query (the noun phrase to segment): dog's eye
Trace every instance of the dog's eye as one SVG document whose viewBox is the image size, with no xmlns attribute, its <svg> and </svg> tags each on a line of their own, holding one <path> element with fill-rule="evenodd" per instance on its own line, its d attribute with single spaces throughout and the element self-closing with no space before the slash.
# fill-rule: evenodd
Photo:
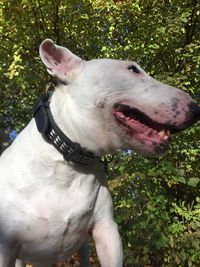
<svg viewBox="0 0 200 267">
<path fill-rule="evenodd" d="M 134 65 L 130 65 L 129 67 L 128 65 L 128 70 L 130 70 L 132 72 L 139 74 L 140 72 L 140 70 Z"/>
</svg>

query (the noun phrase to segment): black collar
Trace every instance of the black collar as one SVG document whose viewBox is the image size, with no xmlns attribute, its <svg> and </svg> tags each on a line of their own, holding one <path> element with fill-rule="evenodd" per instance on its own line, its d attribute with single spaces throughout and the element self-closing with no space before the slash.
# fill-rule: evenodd
<svg viewBox="0 0 200 267">
<path fill-rule="evenodd" d="M 81 163 L 79 164 L 89 165 L 93 163 L 97 157 L 91 152 L 81 147 L 80 144 L 72 142 L 62 131 L 55 122 L 51 112 L 49 104 L 50 104 L 50 99 L 51 93 L 47 93 L 41 95 L 36 103 L 33 108 L 33 115 L 35 119 L 38 131 L 61 153 L 66 161 L 71 161 L 75 163 Z"/>
</svg>

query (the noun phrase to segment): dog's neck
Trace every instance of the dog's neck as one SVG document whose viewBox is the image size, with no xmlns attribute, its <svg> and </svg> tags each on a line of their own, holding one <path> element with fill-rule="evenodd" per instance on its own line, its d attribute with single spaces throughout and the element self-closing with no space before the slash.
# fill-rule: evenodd
<svg viewBox="0 0 200 267">
<path fill-rule="evenodd" d="M 112 141 L 115 138 L 110 139 L 109 133 L 107 133 L 107 130 L 101 125 L 106 122 L 101 122 L 101 118 L 95 117 L 93 113 L 87 108 L 88 103 L 84 104 L 75 101 L 70 91 L 76 90 L 76 88 L 73 88 L 69 85 L 62 85 L 55 89 L 51 99 L 50 108 L 53 115 L 55 121 L 63 132 L 67 136 L 74 142 L 78 143 L 84 148 L 92 152 L 96 156 L 101 156 L 113 151 L 112 150 Z"/>
<path fill-rule="evenodd" d="M 24 146 L 20 148 L 20 153 L 27 161 L 27 165 L 34 166 L 35 175 L 40 181 L 40 183 L 51 183 L 56 180 L 56 183 L 60 186 L 64 185 L 68 186 L 76 177 L 77 172 L 87 175 L 83 177 L 87 177 L 88 174 L 95 176 L 97 172 L 103 174 L 103 169 L 102 164 L 99 160 L 95 160 L 94 164 L 90 165 L 86 165 L 76 164 L 72 162 L 68 162 L 63 158 L 62 154 L 57 151 L 49 142 L 46 142 L 42 135 L 39 133 L 34 119 L 33 118 L 26 128 L 21 132 L 19 136 L 15 141 L 16 145 L 18 146 L 19 140 L 23 140 Z M 23 166 L 19 167 L 23 169 Z"/>
<path fill-rule="evenodd" d="M 94 163 L 96 156 L 91 152 L 85 149 L 78 143 L 73 142 L 61 129 L 57 124 L 52 114 L 51 109 L 49 106 L 51 101 L 51 93 L 47 93 L 41 95 L 35 105 L 34 104 L 33 113 L 38 131 L 42 134 L 46 141 L 53 145 L 63 156 L 66 161 L 70 161 L 78 164 L 89 165 Z"/>
<path fill-rule="evenodd" d="M 74 142 L 80 143 L 79 133 L 76 128 L 75 129 L 74 123 L 71 117 L 76 109 L 77 108 L 73 106 L 73 103 L 70 98 L 70 95 L 68 94 L 63 93 L 61 89 L 56 89 L 51 96 L 50 105 L 51 112 L 55 121 L 58 126 L 68 138 Z M 77 116 L 77 111 L 76 114 Z"/>
</svg>

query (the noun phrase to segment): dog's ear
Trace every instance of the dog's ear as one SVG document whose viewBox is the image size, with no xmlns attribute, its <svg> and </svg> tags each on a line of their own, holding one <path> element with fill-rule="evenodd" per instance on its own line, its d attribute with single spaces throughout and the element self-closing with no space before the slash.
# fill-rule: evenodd
<svg viewBox="0 0 200 267">
<path fill-rule="evenodd" d="M 47 71 L 52 75 L 65 82 L 69 80 L 71 75 L 78 70 L 80 66 L 83 61 L 82 59 L 72 53 L 71 51 L 64 47 L 56 45 L 51 39 L 45 39 L 41 44 L 39 50 L 41 59 L 46 66 L 47 67 Z"/>
</svg>

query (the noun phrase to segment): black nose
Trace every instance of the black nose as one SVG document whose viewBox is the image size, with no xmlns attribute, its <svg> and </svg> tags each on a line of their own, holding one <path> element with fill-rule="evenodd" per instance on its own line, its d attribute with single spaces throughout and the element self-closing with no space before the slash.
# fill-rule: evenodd
<svg viewBox="0 0 200 267">
<path fill-rule="evenodd" d="M 200 107 L 194 102 L 190 102 L 189 105 L 189 124 L 191 125 L 198 121 L 199 119 L 200 121 Z"/>
</svg>

